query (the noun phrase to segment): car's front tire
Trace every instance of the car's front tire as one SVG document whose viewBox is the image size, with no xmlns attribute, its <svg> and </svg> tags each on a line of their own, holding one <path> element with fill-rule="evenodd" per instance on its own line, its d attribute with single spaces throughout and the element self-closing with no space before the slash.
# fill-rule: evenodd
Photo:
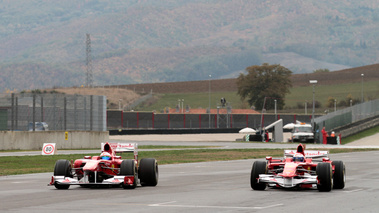
<svg viewBox="0 0 379 213">
<path fill-rule="evenodd" d="M 252 189 L 257 190 L 265 190 L 266 186 L 266 183 L 258 183 L 259 174 L 266 174 L 267 172 L 267 163 L 264 161 L 255 161 L 253 164 L 251 171 L 250 184 Z"/>
<path fill-rule="evenodd" d="M 335 170 L 333 176 L 333 188 L 336 189 L 343 189 L 345 186 L 346 175 L 345 166 L 343 162 L 341 161 L 333 161 L 333 165 L 335 166 Z"/>
<path fill-rule="evenodd" d="M 159 173 L 158 170 L 158 164 L 155 158 L 146 158 L 145 159 L 141 159 L 139 167 L 139 175 L 140 181 L 142 186 L 156 186 L 158 182 Z"/>
<path fill-rule="evenodd" d="M 56 162 L 54 170 L 54 176 L 61 176 L 68 177 L 72 177 L 71 169 L 71 165 L 69 161 L 67 160 L 61 159 Z M 64 185 L 56 183 L 54 183 L 54 186 L 58 189 L 67 189 L 71 186 L 69 185 Z"/>
<path fill-rule="evenodd" d="M 317 185 L 318 190 L 326 192 L 331 191 L 332 187 L 333 189 L 332 172 L 332 167 L 330 163 L 319 163 L 316 168 L 316 173 L 318 177 L 319 182 Z"/>
<path fill-rule="evenodd" d="M 123 188 L 126 189 L 132 189 L 136 188 L 137 184 L 137 169 L 135 165 L 135 161 L 133 160 L 123 160 L 121 163 L 120 167 L 120 171 L 119 175 L 132 176 L 134 176 L 134 181 L 132 185 L 128 185 L 122 184 Z"/>
</svg>

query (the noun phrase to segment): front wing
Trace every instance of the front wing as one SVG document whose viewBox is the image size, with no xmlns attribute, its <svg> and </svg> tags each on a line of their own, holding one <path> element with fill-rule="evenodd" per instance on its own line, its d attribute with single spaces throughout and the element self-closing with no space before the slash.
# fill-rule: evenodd
<svg viewBox="0 0 379 213">
<path fill-rule="evenodd" d="M 281 176 L 276 175 L 260 174 L 259 176 L 258 183 L 266 183 L 269 185 L 274 185 L 279 186 L 285 188 L 291 188 L 304 185 L 311 185 L 316 184 L 318 183 L 317 176 L 307 175 L 287 178 L 285 178 Z"/>
<path fill-rule="evenodd" d="M 87 178 L 83 178 L 79 180 L 74 178 L 62 176 L 52 176 L 51 181 L 48 185 L 50 186 L 53 185 L 57 184 L 62 185 L 122 185 L 120 184 L 128 185 L 132 186 L 134 182 L 134 176 L 115 176 L 111 178 L 103 180 L 103 181 L 98 183 L 96 182 L 89 182 Z"/>
</svg>

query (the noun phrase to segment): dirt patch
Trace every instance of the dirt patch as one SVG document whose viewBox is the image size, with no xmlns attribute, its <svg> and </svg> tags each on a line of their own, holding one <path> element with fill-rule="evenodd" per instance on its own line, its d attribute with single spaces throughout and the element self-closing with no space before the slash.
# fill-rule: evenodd
<svg viewBox="0 0 379 213">
<path fill-rule="evenodd" d="M 53 89 L 56 91 L 60 93 L 70 94 L 89 95 L 101 95 L 106 96 L 107 100 L 107 108 L 110 109 L 118 109 L 120 103 L 121 108 L 123 108 L 132 103 L 141 97 L 141 95 L 140 95 L 135 92 L 134 91 L 121 88 L 61 88 L 57 89 Z"/>
</svg>

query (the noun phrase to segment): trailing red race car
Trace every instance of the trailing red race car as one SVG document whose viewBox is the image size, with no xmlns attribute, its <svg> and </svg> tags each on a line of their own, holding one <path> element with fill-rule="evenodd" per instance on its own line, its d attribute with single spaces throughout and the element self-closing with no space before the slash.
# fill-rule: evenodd
<svg viewBox="0 0 379 213">
<path fill-rule="evenodd" d="M 255 190 L 266 190 L 267 185 L 282 188 L 311 188 L 316 187 L 320 191 L 331 191 L 331 189 L 343 189 L 345 186 L 346 173 L 345 175 L 345 164 L 341 161 L 331 161 L 328 156 L 328 151 L 304 151 L 305 147 L 301 144 L 299 144 L 296 150 L 284 150 L 284 159 L 274 159 L 271 157 L 266 157 L 266 161 L 255 161 L 252 167 L 250 181 L 251 188 Z M 313 159 L 322 158 L 322 160 L 317 162 Z"/>
<path fill-rule="evenodd" d="M 156 186 L 158 182 L 158 162 L 153 158 L 141 159 L 138 163 L 138 157 L 137 144 L 111 143 L 102 143 L 102 152 L 100 156 L 85 156 L 84 159 L 78 159 L 72 164 L 67 160 L 58 160 L 55 165 L 54 174 L 51 179 L 51 182 L 47 185 L 53 185 L 58 189 L 68 189 L 72 185 L 88 186 L 107 185 L 121 186 L 126 189 L 134 189 L 139 181 L 142 186 Z M 134 159 L 121 160 L 121 156 L 117 156 L 115 152 L 134 152 Z"/>
</svg>

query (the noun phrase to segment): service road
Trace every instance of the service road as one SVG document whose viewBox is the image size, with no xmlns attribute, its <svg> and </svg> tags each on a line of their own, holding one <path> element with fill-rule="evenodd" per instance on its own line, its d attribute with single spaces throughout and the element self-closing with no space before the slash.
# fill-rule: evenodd
<svg viewBox="0 0 379 213">
<path fill-rule="evenodd" d="M 125 190 L 121 188 L 82 188 L 78 186 L 71 186 L 69 190 L 57 190 L 53 187 L 47 185 L 52 174 L 48 173 L 0 177 L 0 197 L 1 203 L 0 212 L 124 212 L 159 212 L 163 213 L 172 212 L 296 212 L 376 212 L 379 207 L 378 199 L 379 195 L 379 151 L 369 152 L 347 153 L 330 155 L 331 160 L 341 160 L 345 162 L 347 171 L 347 180 L 345 189 L 322 193 L 315 190 L 282 190 L 269 188 L 264 191 L 255 191 L 250 188 L 249 179 L 253 160 L 245 160 L 166 165 L 159 165 L 160 174 L 158 186 L 154 187 L 138 187 L 133 190 Z"/>
</svg>

